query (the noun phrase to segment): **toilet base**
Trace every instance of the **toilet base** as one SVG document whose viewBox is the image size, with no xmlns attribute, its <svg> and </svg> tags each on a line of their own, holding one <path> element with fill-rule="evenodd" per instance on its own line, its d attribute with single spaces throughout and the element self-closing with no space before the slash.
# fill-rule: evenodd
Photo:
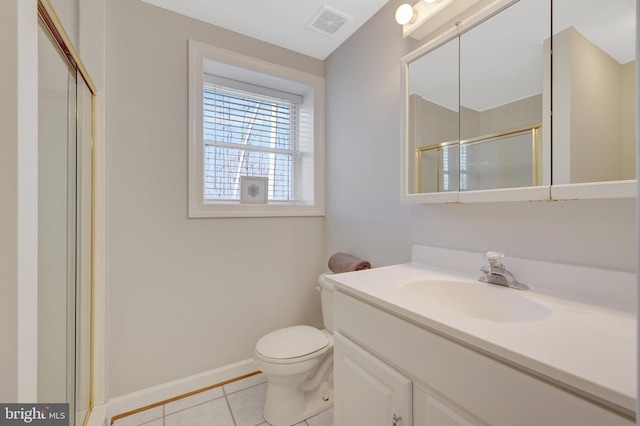
<svg viewBox="0 0 640 426">
<path fill-rule="evenodd" d="M 263 413 L 265 419 L 271 426 L 292 426 L 329 408 L 333 405 L 333 390 L 331 386 L 324 381 L 317 389 L 305 394 L 298 390 L 294 392 L 289 388 L 284 388 L 268 383 L 267 388 L 267 396 Z"/>
</svg>

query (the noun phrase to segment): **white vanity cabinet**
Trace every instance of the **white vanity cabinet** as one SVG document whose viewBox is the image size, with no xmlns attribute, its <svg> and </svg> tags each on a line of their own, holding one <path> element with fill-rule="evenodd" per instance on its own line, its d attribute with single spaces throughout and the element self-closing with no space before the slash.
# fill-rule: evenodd
<svg viewBox="0 0 640 426">
<path fill-rule="evenodd" d="M 554 425 L 565 426 L 600 426 L 635 425 L 633 419 L 578 389 L 571 389 L 554 382 L 553 377 L 544 377 L 520 367 L 495 356 L 405 319 L 383 303 L 380 307 L 363 301 L 338 288 L 334 296 L 335 334 L 335 426 L 372 425 L 393 425 L 393 413 L 400 417 L 397 426 L 453 426 L 457 425 L 528 426 Z M 406 403 L 401 398 L 410 398 Z"/>
<path fill-rule="evenodd" d="M 334 415 L 336 424 L 349 425 L 384 426 L 394 425 L 398 426 L 411 425 L 411 404 L 412 384 L 411 380 L 338 333 L 335 335 L 334 358 L 334 382 L 335 390 Z"/>
</svg>

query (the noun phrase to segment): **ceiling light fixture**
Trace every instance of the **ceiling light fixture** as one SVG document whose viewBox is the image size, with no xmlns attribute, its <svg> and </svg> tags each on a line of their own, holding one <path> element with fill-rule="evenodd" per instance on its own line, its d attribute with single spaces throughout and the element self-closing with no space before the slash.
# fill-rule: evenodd
<svg viewBox="0 0 640 426">
<path fill-rule="evenodd" d="M 410 4 L 401 4 L 396 11 L 395 17 L 398 24 L 403 25 L 410 24 L 415 22 L 417 17 L 417 13 Z"/>
<path fill-rule="evenodd" d="M 409 4 L 404 4 L 399 7 L 396 12 L 396 20 L 402 27 L 402 32 L 403 38 L 410 36 L 417 40 L 421 40 L 427 35 L 446 25 L 450 26 L 452 22 L 461 21 L 474 14 L 473 6 L 478 4 L 479 0 L 419 0 L 412 6 Z M 483 0 L 479 3 L 503 3 L 505 0 Z M 456 27 L 460 24 L 456 22 Z M 509 4 L 513 1 L 509 0 Z"/>
</svg>

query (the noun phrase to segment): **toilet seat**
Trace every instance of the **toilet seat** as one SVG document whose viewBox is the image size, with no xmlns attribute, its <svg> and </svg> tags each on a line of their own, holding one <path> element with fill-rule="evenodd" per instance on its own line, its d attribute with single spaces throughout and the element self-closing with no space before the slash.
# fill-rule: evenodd
<svg viewBox="0 0 640 426">
<path fill-rule="evenodd" d="M 317 356 L 324 352 L 328 349 L 330 343 L 326 334 L 314 327 L 303 325 L 284 328 L 274 331 L 264 336 L 256 343 L 255 354 L 260 358 L 266 362 L 275 363 L 289 363 L 300 362 Z"/>
</svg>

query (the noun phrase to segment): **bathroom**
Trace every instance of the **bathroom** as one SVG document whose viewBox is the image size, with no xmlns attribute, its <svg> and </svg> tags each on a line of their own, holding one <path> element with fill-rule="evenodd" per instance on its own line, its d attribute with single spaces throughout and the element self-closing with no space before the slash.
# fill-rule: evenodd
<svg viewBox="0 0 640 426">
<path fill-rule="evenodd" d="M 395 10 L 403 1 L 390 0 L 333 53 L 322 59 L 309 57 L 135 0 L 52 1 L 73 40 L 80 40 L 79 51 L 98 89 L 97 105 L 96 199 L 96 316 L 98 349 L 98 380 L 94 379 L 94 406 L 196 375 L 233 366 L 244 375 L 258 338 L 272 330 L 296 324 L 322 325 L 316 281 L 333 252 L 349 252 L 366 259 L 375 267 L 409 262 L 413 244 L 481 252 L 498 248 L 513 257 L 632 272 L 637 270 L 637 211 L 635 198 L 568 201 L 449 204 L 401 204 L 401 58 L 420 46 L 416 40 L 402 37 L 402 29 L 394 20 Z M 242 54 L 285 65 L 325 79 L 325 208 L 322 216 L 246 218 L 188 218 L 187 151 L 188 116 L 187 42 L 191 38 Z M 19 388 L 26 402 L 31 379 L 25 372 L 26 385 L 16 382 L 1 391 L 3 401 L 15 400 Z M 17 365 L 19 338 L 1 352 L 8 365 Z M 23 336 L 13 320 L 3 321 L 2 335 Z M 16 105 L 2 100 L 3 111 L 13 111 Z M 0 252 L 16 249 L 5 241 Z M 12 295 L 21 288 L 6 284 Z M 1 219 L 12 230 L 14 221 Z M 1 9 L 23 0 L 10 0 Z"/>
</svg>

